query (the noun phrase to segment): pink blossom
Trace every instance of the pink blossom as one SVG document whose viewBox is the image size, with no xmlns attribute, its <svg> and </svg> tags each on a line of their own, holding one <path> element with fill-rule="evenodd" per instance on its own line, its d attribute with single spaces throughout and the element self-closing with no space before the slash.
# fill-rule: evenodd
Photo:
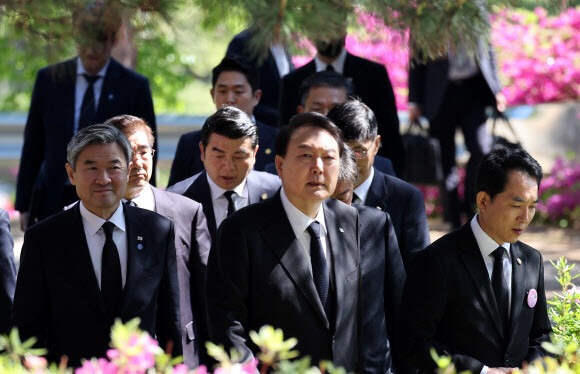
<svg viewBox="0 0 580 374">
<path fill-rule="evenodd" d="M 75 370 L 75 374 L 116 374 L 120 372 L 117 367 L 114 363 L 110 362 L 103 358 L 100 358 L 96 360 L 94 359 L 85 361 L 81 367 Z"/>
</svg>

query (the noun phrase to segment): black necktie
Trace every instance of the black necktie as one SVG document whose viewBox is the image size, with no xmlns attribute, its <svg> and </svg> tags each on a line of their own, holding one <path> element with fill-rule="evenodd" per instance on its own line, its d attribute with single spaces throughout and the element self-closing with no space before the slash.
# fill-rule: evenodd
<svg viewBox="0 0 580 374">
<path fill-rule="evenodd" d="M 101 292 L 106 306 L 111 318 L 111 322 L 118 314 L 121 300 L 122 284 L 121 265 L 117 247 L 113 240 L 113 232 L 115 225 L 108 221 L 102 225 L 106 238 L 103 248 L 102 259 L 101 282 Z"/>
<path fill-rule="evenodd" d="M 134 200 L 130 199 L 129 199 L 127 200 L 126 201 L 126 205 L 133 206 L 133 207 L 137 207 L 137 205 Z"/>
<path fill-rule="evenodd" d="M 360 199 L 360 198 L 357 194 L 353 192 L 353 196 L 352 201 L 354 203 L 359 203 L 359 200 L 362 204 L 362 199 Z"/>
<path fill-rule="evenodd" d="M 329 273 L 327 264 L 321 240 L 321 232 L 320 223 L 314 220 L 307 229 L 310 236 L 310 253 L 312 269 L 313 280 L 323 306 L 328 317 L 327 309 L 328 305 Z"/>
<path fill-rule="evenodd" d="M 506 250 L 500 245 L 492 254 L 494 258 L 494 263 L 492 275 L 492 286 L 502 323 L 504 334 L 507 332 L 508 326 L 509 293 L 508 292 L 507 281 L 504 276 L 503 267 L 503 256 Z"/>
<path fill-rule="evenodd" d="M 235 192 L 230 190 L 226 191 L 223 195 L 224 195 L 228 201 L 227 213 L 227 217 L 231 216 L 236 210 L 236 209 L 232 196 Z"/>
<path fill-rule="evenodd" d="M 85 92 L 82 102 L 78 128 L 80 130 L 84 128 L 93 124 L 96 112 L 95 107 L 94 84 L 100 77 L 100 76 L 84 74 L 83 75 L 88 83 L 88 86 Z"/>
<path fill-rule="evenodd" d="M 330 64 L 328 64 L 325 70 L 328 71 L 334 72 L 335 71 L 334 67 Z"/>
</svg>

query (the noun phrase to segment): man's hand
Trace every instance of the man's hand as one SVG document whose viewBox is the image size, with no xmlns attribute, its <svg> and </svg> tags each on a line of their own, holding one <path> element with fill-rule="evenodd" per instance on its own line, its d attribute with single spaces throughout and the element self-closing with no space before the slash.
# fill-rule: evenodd
<svg viewBox="0 0 580 374">
<path fill-rule="evenodd" d="M 29 218 L 30 215 L 28 211 L 26 212 L 21 212 L 20 217 L 20 227 L 23 232 L 27 230 Z"/>
<path fill-rule="evenodd" d="M 488 368 L 487 373 L 490 374 L 507 374 L 515 370 L 517 370 L 517 368 L 499 367 L 495 368 Z"/>
<path fill-rule="evenodd" d="M 409 111 L 408 109 L 409 114 L 409 118 L 410 122 L 413 122 L 418 121 L 421 116 L 421 111 L 418 106 L 414 105 L 416 106 L 409 106 Z"/>
<path fill-rule="evenodd" d="M 507 100 L 503 93 L 500 92 L 495 95 L 496 100 L 497 108 L 499 112 L 503 112 L 506 110 L 507 106 Z"/>
</svg>

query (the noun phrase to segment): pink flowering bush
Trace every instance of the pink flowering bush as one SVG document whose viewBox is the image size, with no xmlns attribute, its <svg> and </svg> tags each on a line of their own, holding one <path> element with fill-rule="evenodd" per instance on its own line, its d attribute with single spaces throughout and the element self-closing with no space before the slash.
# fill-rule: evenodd
<svg viewBox="0 0 580 374">
<path fill-rule="evenodd" d="M 540 201 L 538 205 L 538 211 L 540 218 L 547 222 L 556 223 L 563 227 L 580 225 L 580 160 L 575 159 L 567 160 L 561 158 L 557 158 L 549 176 L 542 181 L 539 192 L 540 196 Z"/>
<path fill-rule="evenodd" d="M 559 101 L 576 100 L 580 99 L 580 31 L 580 7 L 572 8 L 557 16 L 549 17 L 544 9 L 538 8 L 533 12 L 525 10 L 504 11 L 496 15 L 492 22 L 492 43 L 497 53 L 500 77 L 504 85 L 503 92 L 508 101 L 509 105 L 530 104 Z M 369 14 L 359 13 L 358 19 L 364 33 L 348 34 L 346 41 L 346 49 L 352 53 L 382 64 L 386 67 L 395 93 L 398 111 L 407 109 L 408 91 L 408 64 L 409 60 L 408 41 L 408 33 L 402 35 L 385 26 L 379 18 Z M 306 52 L 307 56 L 296 56 L 293 60 L 296 66 L 301 66 L 310 61 L 315 51 L 313 47 L 300 38 L 296 45 Z"/>
</svg>

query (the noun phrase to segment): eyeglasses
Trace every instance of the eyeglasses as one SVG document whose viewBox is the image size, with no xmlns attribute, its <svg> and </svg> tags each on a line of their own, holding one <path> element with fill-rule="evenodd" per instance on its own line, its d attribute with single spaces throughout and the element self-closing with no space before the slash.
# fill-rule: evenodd
<svg viewBox="0 0 580 374">
<path fill-rule="evenodd" d="M 138 157 L 142 159 L 148 159 L 152 158 L 155 152 L 155 150 L 151 148 L 143 148 L 139 149 L 132 149 L 133 157 Z"/>
<path fill-rule="evenodd" d="M 357 159 L 361 159 L 366 157 L 370 149 L 356 148 L 358 149 L 352 149 L 355 155 L 356 160 Z"/>
</svg>

